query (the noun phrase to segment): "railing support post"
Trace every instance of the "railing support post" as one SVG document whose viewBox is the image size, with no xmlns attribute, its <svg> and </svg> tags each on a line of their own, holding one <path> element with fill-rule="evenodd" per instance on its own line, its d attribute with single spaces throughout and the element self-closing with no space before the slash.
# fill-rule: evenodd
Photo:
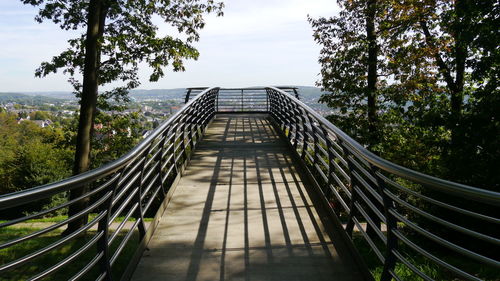
<svg viewBox="0 0 500 281">
<path fill-rule="evenodd" d="M 387 195 L 385 191 L 387 187 L 385 183 L 378 174 L 380 170 L 372 165 L 371 166 L 371 171 L 373 175 L 376 179 L 379 187 L 379 192 L 382 197 L 383 201 L 384 216 L 385 216 L 387 224 L 386 223 L 387 233 L 387 244 L 385 256 L 385 262 L 383 266 L 383 270 L 381 276 L 381 281 L 388 281 L 392 280 L 392 275 L 391 277 L 390 271 L 394 270 L 396 262 L 396 257 L 393 252 L 393 251 L 397 249 L 398 242 L 397 238 L 392 231 L 397 230 L 397 221 L 396 217 L 391 214 L 390 209 L 395 207 L 394 201 Z"/>
<path fill-rule="evenodd" d="M 329 202 L 333 199 L 332 193 L 333 193 L 332 187 L 333 188 L 335 188 L 334 183 L 333 185 L 334 180 L 332 175 L 335 168 L 333 164 L 334 158 L 335 156 L 331 150 L 333 146 L 331 139 L 329 138 L 328 131 L 321 123 L 320 127 L 325 139 L 326 146 L 327 146 L 326 150 L 328 154 L 328 176 L 327 174 L 328 181 L 326 185 L 326 190 L 323 191 Z M 335 208 L 334 211 L 336 211 Z"/>
<path fill-rule="evenodd" d="M 188 89 L 185 97 L 185 103 L 187 103 L 189 101 L 190 97 L 190 96 L 192 89 Z"/>
<path fill-rule="evenodd" d="M 117 181 L 112 186 L 111 195 L 105 202 L 103 205 L 106 206 L 106 215 L 99 221 L 98 226 L 98 232 L 102 231 L 103 235 L 97 243 L 97 248 L 98 252 L 102 252 L 103 255 L 100 261 L 100 265 L 101 273 L 106 273 L 104 280 L 108 281 L 112 281 L 112 274 L 110 262 L 109 245 L 109 222 L 111 214 L 112 204 L 119 183 L 124 173 L 120 172 L 121 174 L 115 180 Z"/>
<path fill-rule="evenodd" d="M 348 150 L 343 143 L 342 145 L 345 156 L 345 158 L 348 164 L 350 181 L 349 183 L 351 191 L 351 198 L 349 206 L 350 211 L 348 216 L 348 220 L 345 231 L 352 239 L 352 236 L 354 228 L 354 220 L 356 213 L 357 208 L 355 204 L 357 201 L 359 196 L 356 191 L 354 187 L 355 183 L 355 178 L 353 175 L 354 168 L 354 164 L 352 162 L 349 158 L 349 154 L 350 154 Z"/>
<path fill-rule="evenodd" d="M 162 192 L 161 198 L 164 199 L 167 192 L 165 189 L 164 185 L 163 180 L 164 173 L 162 167 L 163 167 L 163 163 L 164 161 L 163 156 L 165 148 L 168 144 L 167 145 L 166 140 L 168 137 L 168 133 L 170 128 L 167 127 L 163 133 L 162 135 L 163 137 L 160 144 L 159 143 L 160 149 L 160 151 L 159 156 L 157 160 L 159 162 L 158 167 L 159 178 L 158 179 Z"/>
<path fill-rule="evenodd" d="M 138 204 L 137 210 L 134 212 L 136 213 L 135 218 L 141 222 L 138 224 L 138 228 L 140 239 L 141 240 L 145 237 L 146 233 L 146 228 L 144 220 L 143 206 L 142 205 L 143 181 L 145 170 L 145 165 L 147 161 L 147 155 L 149 155 L 150 154 L 151 144 L 150 144 L 149 148 L 144 150 L 144 153 L 141 157 L 144 159 L 142 165 L 141 174 L 138 180 L 139 180 L 138 192 L 135 196 L 135 200 Z"/>
<path fill-rule="evenodd" d="M 241 110 L 243 113 L 244 109 L 244 92 L 242 88 L 241 93 Z"/>
</svg>

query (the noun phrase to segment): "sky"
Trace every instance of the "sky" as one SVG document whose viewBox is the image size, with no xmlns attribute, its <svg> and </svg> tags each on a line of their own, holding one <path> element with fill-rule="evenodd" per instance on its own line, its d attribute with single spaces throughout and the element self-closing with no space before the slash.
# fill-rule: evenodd
<svg viewBox="0 0 500 281">
<path fill-rule="evenodd" d="M 149 70 L 142 65 L 139 72 L 141 80 L 140 89 L 180 88 L 202 86 L 238 87 L 274 85 L 296 85 L 313 86 L 319 78 L 320 67 L 317 61 L 321 47 L 315 43 L 312 37 L 312 29 L 307 20 L 307 15 L 314 17 L 335 15 L 338 11 L 334 0 L 225 0 L 224 17 L 207 16 L 205 28 L 200 32 L 200 41 L 194 44 L 201 54 L 197 61 L 185 61 L 186 72 L 175 72 L 167 68 L 165 77 L 154 83 L 148 81 Z M 28 5 L 24 5 L 18 0 L 0 0 L 0 92 L 72 91 L 72 87 L 67 81 L 67 77 L 60 73 L 50 75 L 43 78 L 34 78 L 34 70 L 44 61 L 48 61 L 68 46 L 67 40 L 76 37 L 78 32 L 61 30 L 57 25 L 49 21 L 39 24 L 34 19 L 38 9 Z M 168 32 L 169 28 L 165 23 L 159 23 L 160 32 Z"/>
</svg>

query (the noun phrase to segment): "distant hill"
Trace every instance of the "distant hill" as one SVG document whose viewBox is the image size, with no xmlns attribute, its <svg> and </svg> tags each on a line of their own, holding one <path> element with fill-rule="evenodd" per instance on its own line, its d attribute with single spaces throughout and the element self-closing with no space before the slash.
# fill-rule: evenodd
<svg viewBox="0 0 500 281">
<path fill-rule="evenodd" d="M 184 88 L 175 88 L 173 89 L 162 89 L 142 90 L 140 89 L 132 90 L 130 94 L 131 97 L 139 100 L 142 99 L 175 99 L 184 98 L 184 97 L 186 93 L 186 89 Z"/>
<path fill-rule="evenodd" d="M 153 90 L 136 89 L 131 91 L 130 96 L 131 97 L 137 100 L 152 99 L 160 99 L 164 100 L 169 99 L 183 99 L 186 93 L 186 88 L 174 88 L 172 89 L 151 89 Z M 323 93 L 320 88 L 315 87 L 311 86 L 292 86 L 298 88 L 299 94 L 301 98 L 305 100 L 317 102 L 319 98 Z M 52 92 L 23 92 L 22 94 L 31 96 L 35 97 L 40 96 L 59 99 L 75 99 L 73 92 L 55 91 Z"/>
<path fill-rule="evenodd" d="M 38 95 L 29 95 L 21 93 L 1 92 L 0 93 L 0 103 L 17 102 L 15 103 L 29 104 L 58 103 L 62 102 L 64 100 L 57 98 Z"/>
<path fill-rule="evenodd" d="M 323 92 L 320 88 L 311 86 L 296 86 L 298 89 L 299 94 L 301 98 L 308 99 L 313 99 L 317 102 L 321 95 L 328 93 L 327 92 Z"/>
<path fill-rule="evenodd" d="M 42 91 L 40 92 L 23 92 L 21 93 L 26 95 L 33 96 L 43 96 L 52 98 L 69 100 L 76 99 L 73 93 L 69 91 Z"/>
</svg>

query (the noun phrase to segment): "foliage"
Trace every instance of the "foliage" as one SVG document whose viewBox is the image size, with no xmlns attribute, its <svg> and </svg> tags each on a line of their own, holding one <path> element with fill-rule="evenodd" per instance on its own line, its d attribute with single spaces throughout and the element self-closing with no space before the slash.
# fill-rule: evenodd
<svg viewBox="0 0 500 281">
<path fill-rule="evenodd" d="M 0 194 L 4 194 L 27 189 L 33 187 L 57 181 L 70 176 L 73 158 L 77 124 L 77 118 L 53 118 L 59 121 L 50 127 L 41 128 L 31 121 L 18 122 L 16 114 L 0 112 Z M 94 137 L 95 146 L 92 152 L 92 159 L 94 167 L 98 167 L 122 156 L 136 145 L 141 138 L 143 122 L 137 112 L 128 114 L 108 114 L 100 112 L 97 119 Z M 34 203 L 22 212 L 29 212 L 57 205 L 65 201 L 64 193 L 39 203 Z M 62 209 L 58 214 L 65 214 L 66 209 Z M 3 214 L 4 218 L 14 214 Z"/>
<path fill-rule="evenodd" d="M 388 0 L 376 1 L 376 21 L 378 57 L 377 66 L 377 111 L 380 140 L 376 146 L 371 146 L 368 140 L 367 98 L 365 93 L 367 80 L 367 42 L 365 34 L 367 6 L 368 0 L 348 1 L 340 0 L 341 11 L 338 17 L 309 19 L 314 29 L 314 38 L 322 47 L 319 60 L 321 67 L 321 79 L 317 84 L 330 93 L 322 96 L 319 100 L 340 111 L 328 118 L 335 124 L 385 158 L 410 168 L 452 180 L 486 188 L 498 190 L 499 179 L 493 168 L 500 158 L 500 152 L 497 140 L 500 129 L 498 110 L 500 103 L 498 88 L 498 64 L 500 57 L 498 46 L 499 5 L 494 1 L 465 0 L 461 1 L 413 0 L 403 2 Z"/>
<path fill-rule="evenodd" d="M 70 176 L 69 168 L 71 164 L 71 151 L 58 145 L 63 141 L 62 129 L 54 128 L 41 128 L 29 121 L 25 121 L 18 124 L 14 114 L 0 113 L 0 155 L 0 189 L 1 194 L 25 189 L 48 183 Z"/>
<path fill-rule="evenodd" d="M 500 132 L 500 95 L 498 86 L 500 53 L 498 46 L 500 18 L 498 1 L 461 0 L 455 1 L 433 0 L 410 0 L 401 2 L 389 0 L 339 0 L 342 10 L 339 16 L 330 18 L 310 19 L 314 30 L 315 40 L 323 46 L 319 59 L 322 77 L 318 84 L 330 93 L 322 96 L 320 100 L 341 111 L 328 118 L 346 132 L 383 157 L 406 167 L 439 177 L 500 192 L 500 177 L 497 166 L 500 159 L 500 144 L 498 136 Z M 368 28 L 367 5 L 376 2 L 375 23 L 378 53 L 377 68 L 377 129 L 380 137 L 377 145 L 372 145 L 369 132 L 368 87 L 370 63 L 367 57 L 369 53 L 368 41 L 364 33 Z M 458 245 L 465 245 L 488 256 L 492 246 L 436 224 L 403 208 L 403 214 L 421 227 Z M 466 225 L 482 234 L 494 233 L 489 225 L 480 223 L 474 219 L 428 205 L 422 200 L 399 194 L 404 200 L 446 221 L 460 225 Z M 445 203 L 485 214 L 494 214 L 497 208 L 429 190 L 407 182 L 400 182 L 406 187 Z M 451 274 L 430 261 L 400 247 L 399 252 L 405 252 L 416 265 L 433 279 L 449 280 L 454 278 Z M 464 263 L 463 259 L 445 256 L 445 260 L 452 260 L 458 267 L 490 278 L 490 270 L 478 264 Z M 405 280 L 413 280 L 414 274 L 405 266 L 398 263 L 394 270 Z M 429 245 L 430 250 L 434 250 L 446 255 L 445 251 L 435 245 Z M 382 267 L 372 269 L 375 275 L 382 273 Z"/>
<path fill-rule="evenodd" d="M 461 280 L 443 268 L 420 255 L 416 255 L 412 249 L 401 243 L 398 247 L 398 251 L 404 255 L 408 261 L 414 265 L 422 272 L 434 280 Z M 467 272 L 472 272 L 482 280 L 497 280 L 498 273 L 495 268 L 476 262 L 464 261 L 462 257 L 449 252 L 442 257 L 446 262 L 450 263 Z M 383 270 L 383 266 L 369 244 L 364 239 L 361 234 L 354 232 L 352 240 L 373 276 L 375 280 L 380 280 Z M 401 280 L 423 280 L 417 275 L 405 265 L 402 263 L 397 263 L 394 270 Z M 378 247 L 381 248 L 380 242 Z"/>
<path fill-rule="evenodd" d="M 138 73 L 139 63 L 145 62 L 151 69 L 150 81 L 155 81 L 164 76 L 164 67 L 171 65 L 174 71 L 184 71 L 183 60 L 188 59 L 198 59 L 199 53 L 191 44 L 199 39 L 199 30 L 204 27 L 204 14 L 214 12 L 221 16 L 223 3 L 216 3 L 212 0 L 203 1 L 197 0 L 155 0 L 145 1 L 125 0 L 121 1 L 107 0 L 73 1 L 69 0 L 22 0 L 23 3 L 41 7 L 36 20 L 40 22 L 48 20 L 60 25 L 61 29 L 87 30 L 79 37 L 68 41 L 70 47 L 53 58 L 51 62 L 43 62 L 36 71 L 36 75 L 42 77 L 62 69 L 64 73 L 70 75 L 69 82 L 73 85 L 76 95 L 80 98 L 80 113 L 76 141 L 73 174 L 86 172 L 90 167 L 93 126 L 98 108 L 103 109 L 120 109 L 124 107 L 111 108 L 109 101 L 121 102 L 128 101 L 128 91 L 140 85 Z M 176 29 L 178 37 L 158 34 L 159 28 L 155 22 L 156 18 L 163 20 L 167 25 Z M 69 214 L 75 214 L 87 206 L 89 199 L 82 199 L 69 207 Z M 85 223 L 87 217 L 85 216 L 68 224 L 67 233 L 74 231 Z M 123 84 L 111 90 L 98 94 L 99 86 L 119 81 Z M 86 192 L 87 187 L 83 186 L 70 191 L 70 199 L 76 199 Z M 80 74 L 84 77 L 81 81 L 76 76 Z"/>
<path fill-rule="evenodd" d="M 368 13 L 367 5 L 362 1 L 337 1 L 343 9 L 337 17 L 313 19 L 308 18 L 314 30 L 314 39 L 323 46 L 320 55 L 319 62 L 321 66 L 321 80 L 318 84 L 325 91 L 331 93 L 321 96 L 320 102 L 327 103 L 330 107 L 338 109 L 338 113 L 331 115 L 330 120 L 364 143 L 370 143 L 368 115 L 368 98 L 370 90 L 368 83 L 367 74 L 369 40 L 367 40 L 365 20 Z M 380 99 L 378 90 L 374 95 Z M 381 11 L 377 8 L 376 15 Z M 378 82 L 383 85 L 383 80 Z"/>
<path fill-rule="evenodd" d="M 99 84 L 103 85 L 116 81 L 122 81 L 123 85 L 100 94 L 100 107 L 106 106 L 106 101 L 112 99 L 119 101 L 127 100 L 128 90 L 135 88 L 140 84 L 138 74 L 139 64 L 144 61 L 152 70 L 149 81 L 156 81 L 165 75 L 163 67 L 170 65 L 174 71 L 184 71 L 184 59 L 197 59 L 199 55 L 198 51 L 192 46 L 193 42 L 199 40 L 199 30 L 205 26 L 203 14 L 214 12 L 222 16 L 222 3 L 216 3 L 212 0 L 204 2 L 198 0 L 194 1 L 177 0 L 173 1 L 158 0 L 146 1 L 109 1 L 105 0 L 101 3 L 105 9 L 105 25 L 100 42 L 99 56 L 103 59 L 99 60 Z M 87 18 L 89 11 L 89 1 L 22 0 L 23 3 L 41 7 L 36 19 L 39 23 L 45 20 L 51 20 L 65 30 L 85 30 L 87 26 Z M 68 74 L 77 96 L 81 96 L 82 82 L 76 77 L 83 72 L 85 56 L 85 33 L 79 37 L 69 40 L 69 48 L 53 58 L 50 62 L 43 62 L 36 72 L 37 76 L 42 77 L 62 69 L 63 73 Z M 154 17 L 159 17 L 166 23 L 176 29 L 178 34 L 183 36 L 176 37 L 160 33 Z"/>
<path fill-rule="evenodd" d="M 46 111 L 35 111 L 31 113 L 30 112 L 30 116 L 29 114 L 31 120 L 52 120 L 53 118 L 52 114 Z"/>
<path fill-rule="evenodd" d="M 96 168 L 106 163 L 114 160 L 122 156 L 132 149 L 138 142 L 141 138 L 142 129 L 140 121 L 138 112 L 120 115 L 110 115 L 100 112 L 96 119 L 96 125 L 103 125 L 94 128 L 94 145 L 91 157 L 92 157 L 92 166 Z"/>
<path fill-rule="evenodd" d="M 90 231 L 85 235 L 72 240 L 40 257 L 36 258 L 33 262 L 29 262 L 25 265 L 3 273 L 0 277 L 0 281 L 15 280 L 26 280 L 54 265 L 58 262 L 62 261 L 89 242 L 92 237 L 96 235 L 96 231 Z M 0 264 L 5 264 L 10 261 L 20 258 L 38 249 L 41 249 L 60 240 L 61 231 L 58 229 L 33 238 L 8 248 L 0 250 Z M 80 270 L 89 263 L 96 253 L 95 246 L 84 252 L 84 254 L 48 277 L 43 280 L 69 280 Z M 122 275 L 126 268 L 138 245 L 138 237 L 137 233 L 133 233 L 132 237 L 125 247 L 112 269 L 113 276 L 117 279 Z M 27 227 L 8 227 L 0 229 L 0 244 L 23 236 L 28 235 L 40 230 L 39 228 Z M 84 280 L 93 280 L 98 277 L 97 266 L 84 276 Z M 121 242 L 124 235 L 120 232 L 116 241 Z M 112 251 L 118 246 L 114 242 L 111 247 Z"/>
</svg>

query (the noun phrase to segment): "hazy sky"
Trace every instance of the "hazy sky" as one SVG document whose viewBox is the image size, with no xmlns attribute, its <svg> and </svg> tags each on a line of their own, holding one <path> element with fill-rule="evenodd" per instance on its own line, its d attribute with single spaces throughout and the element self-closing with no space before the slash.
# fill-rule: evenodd
<svg viewBox="0 0 500 281">
<path fill-rule="evenodd" d="M 225 0 L 224 17 L 208 16 L 206 26 L 201 32 L 201 39 L 195 45 L 201 53 L 198 61 L 187 61 L 186 71 L 177 73 L 168 70 L 166 76 L 156 83 L 150 83 L 147 78 L 149 73 L 145 67 L 141 68 L 141 89 L 170 88 L 197 86 L 213 86 L 232 87 L 262 85 L 313 85 L 318 78 L 319 66 L 317 62 L 320 47 L 313 41 L 311 28 L 307 20 L 307 16 L 329 16 L 336 13 L 337 9 L 334 0 Z M 0 92 L 11 91 L 68 91 L 73 89 L 62 74 L 50 75 L 44 78 L 34 78 L 34 71 L 42 61 L 49 60 L 66 48 L 68 39 L 76 36 L 74 32 L 61 30 L 58 26 L 50 22 L 39 24 L 33 20 L 38 10 L 17 0 L 0 0 Z M 168 30 L 164 23 L 160 31 Z"/>
</svg>

